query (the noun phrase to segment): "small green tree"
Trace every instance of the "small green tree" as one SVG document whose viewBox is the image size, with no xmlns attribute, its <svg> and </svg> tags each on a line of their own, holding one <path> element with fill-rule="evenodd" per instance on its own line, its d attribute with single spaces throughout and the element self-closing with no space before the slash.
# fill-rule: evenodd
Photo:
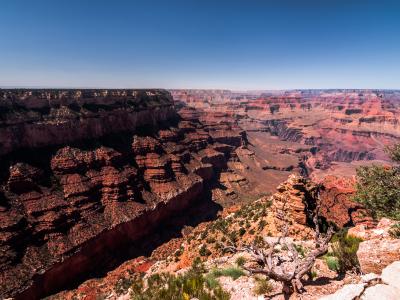
<svg viewBox="0 0 400 300">
<path fill-rule="evenodd" d="M 371 167 L 367 166 L 360 166 L 357 170 L 358 181 L 356 182 L 357 192 L 351 199 L 353 201 L 362 204 L 367 210 L 369 215 L 375 219 L 382 217 L 387 217 L 393 219 L 400 220 L 400 169 L 396 166 L 381 165 L 381 166 L 372 165 Z M 398 163 L 400 163 L 400 143 L 396 142 L 392 147 L 386 146 L 383 151 L 388 154 L 389 158 Z"/>
</svg>

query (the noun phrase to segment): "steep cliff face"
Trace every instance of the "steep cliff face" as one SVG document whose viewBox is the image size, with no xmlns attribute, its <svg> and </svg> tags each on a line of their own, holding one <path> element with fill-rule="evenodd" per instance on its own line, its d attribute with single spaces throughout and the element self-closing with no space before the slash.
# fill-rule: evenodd
<svg viewBox="0 0 400 300">
<path fill-rule="evenodd" d="M 48 145 L 72 142 L 83 139 L 96 138 L 112 132 L 129 131 L 146 124 L 153 124 L 176 116 L 172 98 L 169 92 L 162 90 L 72 90 L 65 91 L 59 90 L 0 90 L 0 155 L 21 147 L 40 147 Z"/>
<path fill-rule="evenodd" d="M 176 114 L 167 93 L 163 91 L 153 91 L 149 98 L 139 98 L 137 107 L 122 96 L 111 101 L 108 97 L 86 101 L 80 98 L 72 99 L 57 98 L 64 104 L 54 109 L 58 112 L 71 110 L 69 102 L 78 103 L 76 110 L 78 119 L 64 116 L 54 118 L 35 109 L 41 102 L 47 109 L 49 101 L 39 102 L 31 100 L 11 99 L 12 104 L 3 119 L 5 126 L 1 129 L 16 134 L 16 128 L 21 128 L 18 142 L 8 143 L 0 158 L 0 177 L 1 181 L 0 200 L 0 298 L 6 298 L 12 296 L 16 299 L 39 299 L 55 292 L 72 283 L 76 283 L 99 269 L 118 264 L 121 259 L 121 253 L 135 253 L 135 242 L 158 229 L 163 224 L 180 224 L 194 218 L 205 220 L 216 215 L 215 204 L 207 204 L 206 194 L 214 195 L 213 186 L 223 187 L 218 182 L 219 178 L 228 184 L 241 181 L 241 188 L 246 186 L 245 180 L 228 171 L 227 162 L 235 160 L 234 149 L 244 143 L 240 131 L 229 125 L 205 125 L 195 118 L 183 119 Z M 90 112 L 84 110 L 96 100 L 104 111 Z M 41 119 L 30 123 L 31 119 L 16 118 L 21 111 Z M 40 126 L 45 135 L 36 136 L 28 128 Z M 220 197 L 230 199 L 237 197 L 233 189 Z M 58 136 L 54 140 L 45 134 L 54 129 Z M 31 148 L 12 149 L 18 145 Z M 77 127 L 76 122 L 83 125 Z"/>
</svg>

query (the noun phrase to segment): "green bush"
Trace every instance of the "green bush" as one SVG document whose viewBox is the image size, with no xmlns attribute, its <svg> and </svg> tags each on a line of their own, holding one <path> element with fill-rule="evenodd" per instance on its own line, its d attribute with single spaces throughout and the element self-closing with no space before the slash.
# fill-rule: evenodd
<svg viewBox="0 0 400 300">
<path fill-rule="evenodd" d="M 259 236 L 256 236 L 255 241 L 258 245 L 259 243 L 261 247 L 264 243 L 264 241 L 262 237 L 263 236 L 258 235 Z"/>
<path fill-rule="evenodd" d="M 219 269 L 215 267 L 213 267 L 210 273 L 206 275 L 206 279 L 207 278 L 211 280 L 215 279 L 221 276 L 225 276 L 230 277 L 234 280 L 235 280 L 242 276 L 246 276 L 246 274 L 242 269 L 238 267 L 231 266 L 224 269 Z"/>
<path fill-rule="evenodd" d="M 266 221 L 265 220 L 261 220 L 259 224 L 259 228 L 258 226 L 259 230 L 262 230 L 265 226 L 266 225 Z"/>
<path fill-rule="evenodd" d="M 249 232 L 250 235 L 253 235 L 255 232 L 254 228 L 253 230 L 252 228 Z"/>
<path fill-rule="evenodd" d="M 347 235 L 338 238 L 338 242 L 334 243 L 332 249 L 333 247 L 333 254 L 337 259 L 340 266 L 340 271 L 355 270 L 353 269 L 359 270 L 359 263 L 357 253 L 359 246 L 360 242 L 362 242 L 362 239 L 351 235 Z"/>
<path fill-rule="evenodd" d="M 253 290 L 256 295 L 261 295 L 266 294 L 272 292 L 274 288 L 273 287 L 267 280 L 258 278 L 259 277 L 254 277 L 256 280 L 257 281 L 257 285 L 254 290 Z"/>
<path fill-rule="evenodd" d="M 203 256 L 209 256 L 211 253 L 212 252 L 203 245 L 200 249 L 199 252 L 200 255 Z"/>
<path fill-rule="evenodd" d="M 340 266 L 338 262 L 337 258 L 333 257 L 327 257 L 326 256 L 325 261 L 329 269 L 332 270 L 336 271 L 340 270 Z"/>
<path fill-rule="evenodd" d="M 229 236 L 229 238 L 234 244 L 238 239 L 236 231 L 232 231 Z"/>
<path fill-rule="evenodd" d="M 383 165 L 379 166 L 373 165 L 371 166 L 360 166 L 357 170 L 357 175 L 358 179 L 356 185 L 357 190 L 355 195 L 351 199 L 352 201 L 360 203 L 365 207 L 367 211 L 373 218 L 377 219 L 381 217 L 386 217 L 392 219 L 400 220 L 400 214 L 399 210 L 400 202 L 400 168 L 393 166 L 387 166 Z M 393 146 L 384 148 L 384 150 L 393 161 L 400 163 L 400 143 L 396 142 Z"/>
<path fill-rule="evenodd" d="M 391 237 L 394 238 L 400 239 L 400 225 L 398 224 L 393 224 L 391 227 L 391 228 L 388 232 Z"/>
<path fill-rule="evenodd" d="M 305 257 L 306 256 L 303 250 L 303 249 L 302 245 L 298 245 L 294 244 L 293 245 L 300 256 L 301 255 L 303 257 Z"/>
<path fill-rule="evenodd" d="M 238 267 L 239 267 L 244 264 L 247 260 L 242 256 L 240 256 L 236 259 L 236 263 Z"/>
<path fill-rule="evenodd" d="M 240 268 L 231 266 L 231 267 L 226 268 L 222 270 L 222 275 L 224 276 L 228 276 L 235 280 L 242 276 L 246 276 L 246 273 Z"/>
<path fill-rule="evenodd" d="M 206 239 L 206 243 L 210 244 L 215 242 L 215 238 L 213 237 L 208 238 Z"/>
<path fill-rule="evenodd" d="M 311 270 L 310 274 L 311 278 L 316 278 L 317 276 L 317 272 L 315 270 Z"/>
<path fill-rule="evenodd" d="M 262 216 L 266 216 L 267 215 L 266 212 L 266 207 L 264 206 L 260 214 Z"/>
<path fill-rule="evenodd" d="M 243 236 L 245 233 L 246 231 L 242 226 L 239 230 L 239 236 Z"/>
<path fill-rule="evenodd" d="M 224 246 L 220 243 L 215 243 L 214 249 L 219 249 L 223 247 Z"/>
<path fill-rule="evenodd" d="M 204 230 L 201 234 L 201 239 L 205 239 L 205 238 L 208 234 L 208 230 Z"/>
<path fill-rule="evenodd" d="M 208 274 L 205 277 L 205 279 L 209 287 L 212 289 L 217 288 L 215 287 L 219 286 L 219 283 L 217 279 L 217 278 L 222 275 L 217 276 L 212 272 Z"/>
</svg>

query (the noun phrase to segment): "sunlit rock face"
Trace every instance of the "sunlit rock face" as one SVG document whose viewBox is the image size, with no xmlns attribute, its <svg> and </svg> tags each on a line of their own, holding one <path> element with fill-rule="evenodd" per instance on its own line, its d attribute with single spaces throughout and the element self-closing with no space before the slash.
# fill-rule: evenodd
<svg viewBox="0 0 400 300">
<path fill-rule="evenodd" d="M 321 182 L 326 175 L 349 176 L 355 175 L 355 168 L 361 164 L 378 164 L 389 161 L 388 157 L 382 150 L 383 146 L 392 144 L 400 140 L 399 111 L 400 91 L 364 90 L 295 90 L 286 92 L 259 94 L 249 91 L 243 96 L 233 97 L 229 91 L 211 91 L 171 90 L 181 110 L 189 115 L 191 106 L 198 109 L 191 113 L 204 120 L 227 122 L 229 118 L 236 120 L 238 126 L 246 132 L 250 145 L 249 149 L 254 151 L 251 147 L 256 143 L 263 147 L 264 157 L 267 152 L 283 154 L 288 153 L 293 157 L 298 156 L 299 151 L 307 150 L 304 146 L 312 146 L 302 159 L 299 170 L 302 175 L 310 176 L 314 181 Z M 291 160 L 282 156 L 278 163 L 272 163 L 271 169 L 279 170 Z M 298 168 L 297 164 L 292 163 L 290 168 Z"/>
</svg>

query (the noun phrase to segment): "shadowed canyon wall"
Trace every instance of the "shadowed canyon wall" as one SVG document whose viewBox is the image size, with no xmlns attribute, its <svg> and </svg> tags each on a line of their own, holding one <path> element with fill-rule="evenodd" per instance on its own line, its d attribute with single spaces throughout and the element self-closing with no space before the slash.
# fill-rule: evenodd
<svg viewBox="0 0 400 300">
<path fill-rule="evenodd" d="M 196 118 L 185 119 L 177 115 L 169 93 L 161 90 L 140 91 L 68 91 L 55 93 L 44 91 L 38 97 L 38 91 L 2 92 L 3 98 L 1 114 L 2 126 L 0 130 L 4 135 L 0 167 L 1 190 L 0 195 L 0 297 L 4 298 L 12 296 L 16 299 L 39 299 L 55 292 L 69 284 L 83 279 L 97 269 L 115 264 L 122 247 L 135 253 L 134 243 L 164 224 L 174 222 L 180 226 L 190 218 L 203 220 L 215 217 L 218 205 L 206 201 L 212 198 L 214 185 L 222 192 L 219 198 L 235 199 L 235 192 L 219 185 L 218 177 L 232 175 L 231 182 L 240 182 L 237 188 L 246 188 L 246 180 L 228 172 L 227 162 L 236 160 L 235 149 L 244 143 L 241 130 L 233 126 L 215 124 L 205 126 Z"/>
</svg>

